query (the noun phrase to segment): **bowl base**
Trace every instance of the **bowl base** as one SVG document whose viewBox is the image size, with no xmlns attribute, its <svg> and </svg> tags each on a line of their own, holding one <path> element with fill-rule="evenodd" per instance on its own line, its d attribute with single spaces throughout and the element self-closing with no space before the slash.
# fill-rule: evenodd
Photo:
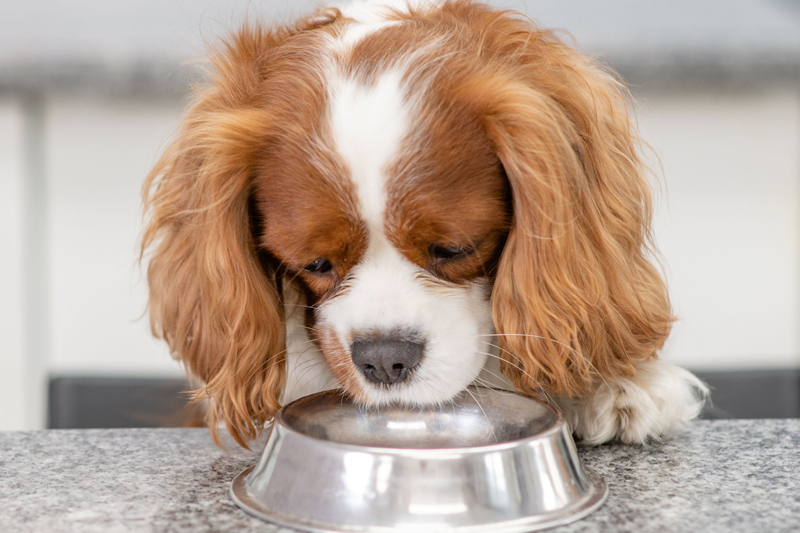
<svg viewBox="0 0 800 533">
<path fill-rule="evenodd" d="M 591 487 L 584 499 L 572 506 L 559 509 L 552 513 L 541 514 L 516 519 L 510 522 L 457 527 L 443 525 L 439 531 L 426 525 L 425 533 L 434 533 L 438 531 L 450 533 L 525 533 L 543 530 L 572 523 L 586 517 L 601 507 L 608 497 L 608 488 L 603 479 L 592 470 L 584 467 L 586 477 Z M 375 533 L 402 532 L 404 529 L 348 524 L 337 526 L 314 524 L 304 518 L 288 516 L 273 509 L 266 508 L 250 495 L 246 486 L 246 479 L 255 467 L 249 467 L 236 476 L 231 484 L 230 494 L 234 502 L 248 514 L 280 526 L 298 529 L 314 533 Z M 410 525 L 408 531 L 418 533 L 421 529 L 421 525 Z"/>
</svg>

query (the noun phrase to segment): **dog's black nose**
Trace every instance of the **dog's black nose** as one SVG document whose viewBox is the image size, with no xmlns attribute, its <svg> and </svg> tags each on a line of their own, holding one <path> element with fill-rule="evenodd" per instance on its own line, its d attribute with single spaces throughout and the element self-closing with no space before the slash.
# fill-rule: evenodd
<svg viewBox="0 0 800 533">
<path fill-rule="evenodd" d="M 352 359 L 354 364 L 370 382 L 390 385 L 404 381 L 412 370 L 418 366 L 422 357 L 424 345 L 418 342 L 392 339 L 378 339 L 376 340 L 357 340 L 352 343 L 351 348 Z"/>
</svg>

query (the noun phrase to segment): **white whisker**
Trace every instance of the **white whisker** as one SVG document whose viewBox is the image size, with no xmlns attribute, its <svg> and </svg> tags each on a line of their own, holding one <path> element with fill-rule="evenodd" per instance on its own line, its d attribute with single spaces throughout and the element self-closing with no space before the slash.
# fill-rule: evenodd
<svg viewBox="0 0 800 533">
<path fill-rule="evenodd" d="M 493 357 L 497 359 L 502 362 L 505 362 L 511 366 L 517 369 L 534 382 L 539 388 L 549 403 L 554 407 L 560 411 L 562 410 L 555 401 L 539 382 L 531 375 L 522 368 L 496 355 L 483 352 L 479 352 L 491 357 Z M 512 356 L 516 358 L 517 357 L 506 350 L 504 350 Z"/>
<path fill-rule="evenodd" d="M 481 411 L 489 426 L 492 432 L 493 436 L 495 442 L 499 442 L 498 441 L 497 437 L 490 419 L 486 414 L 478 399 L 467 387 L 465 391 L 473 398 Z"/>
</svg>

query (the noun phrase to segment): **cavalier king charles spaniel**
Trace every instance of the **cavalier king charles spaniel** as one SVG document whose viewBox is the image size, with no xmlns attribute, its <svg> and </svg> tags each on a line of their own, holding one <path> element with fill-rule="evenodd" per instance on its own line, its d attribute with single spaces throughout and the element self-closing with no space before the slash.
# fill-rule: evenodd
<svg viewBox="0 0 800 533">
<path fill-rule="evenodd" d="M 674 322 L 665 283 L 651 261 L 651 191 L 623 86 L 601 66 L 520 15 L 467 0 L 381 0 L 323 9 L 287 28 L 246 24 L 213 53 L 213 77 L 184 119 L 179 133 L 148 176 L 143 190 L 147 217 L 142 247 L 147 256 L 152 330 L 203 384 L 197 395 L 209 398 L 208 421 L 214 435 L 221 422 L 242 446 L 257 437 L 282 404 L 309 393 L 339 387 L 366 407 L 394 402 L 414 406 L 446 402 L 473 382 L 507 388 L 556 404 L 583 442 L 644 442 L 699 414 L 707 388 L 689 372 L 656 359 Z"/>
</svg>

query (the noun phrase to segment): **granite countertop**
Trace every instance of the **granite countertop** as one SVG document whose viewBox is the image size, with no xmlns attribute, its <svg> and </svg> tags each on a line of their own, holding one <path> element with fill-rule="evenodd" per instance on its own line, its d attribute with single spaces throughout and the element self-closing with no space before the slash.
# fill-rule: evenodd
<svg viewBox="0 0 800 533">
<path fill-rule="evenodd" d="M 227 492 L 234 476 L 255 462 L 257 454 L 231 446 L 227 452 L 214 446 L 205 429 L 129 429 L 121 430 L 58 430 L 0 433 L 0 532 L 228 531 L 290 532 L 249 516 L 234 505 Z M 614 444 L 580 449 L 584 463 L 603 476 L 611 490 L 604 507 L 583 520 L 551 531 L 560 532 L 645 531 L 800 531 L 800 419 L 786 420 L 734 420 L 697 422 L 662 443 L 643 447 Z"/>
</svg>

